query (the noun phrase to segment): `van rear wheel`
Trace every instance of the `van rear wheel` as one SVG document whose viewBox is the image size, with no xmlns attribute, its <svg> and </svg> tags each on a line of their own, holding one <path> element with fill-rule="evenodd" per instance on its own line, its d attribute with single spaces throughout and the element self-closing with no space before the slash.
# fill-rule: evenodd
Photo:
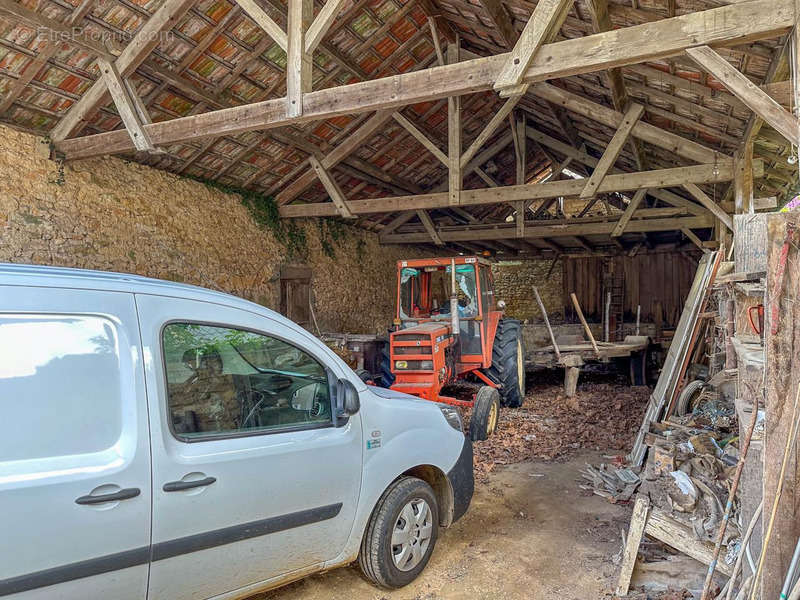
<svg viewBox="0 0 800 600">
<path fill-rule="evenodd" d="M 388 588 L 403 587 L 415 579 L 428 563 L 438 536 L 438 504 L 433 490 L 426 482 L 414 477 L 403 477 L 392 483 L 379 500 L 372 514 L 362 541 L 358 561 L 364 576 L 377 585 Z"/>
</svg>

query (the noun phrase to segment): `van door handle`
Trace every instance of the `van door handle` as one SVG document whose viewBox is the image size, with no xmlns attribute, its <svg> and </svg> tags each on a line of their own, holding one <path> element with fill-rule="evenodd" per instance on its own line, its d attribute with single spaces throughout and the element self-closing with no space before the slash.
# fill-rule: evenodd
<svg viewBox="0 0 800 600">
<path fill-rule="evenodd" d="M 193 481 L 176 481 L 165 483 L 162 489 L 166 492 L 172 492 L 181 491 L 194 488 L 207 486 L 216 482 L 216 478 L 212 477 L 207 477 L 204 479 Z"/>
<path fill-rule="evenodd" d="M 75 500 L 76 503 L 82 505 L 90 505 L 124 500 L 133 498 L 139 496 L 142 491 L 138 488 L 125 488 L 113 493 L 94 495 L 85 495 L 80 497 Z"/>
</svg>

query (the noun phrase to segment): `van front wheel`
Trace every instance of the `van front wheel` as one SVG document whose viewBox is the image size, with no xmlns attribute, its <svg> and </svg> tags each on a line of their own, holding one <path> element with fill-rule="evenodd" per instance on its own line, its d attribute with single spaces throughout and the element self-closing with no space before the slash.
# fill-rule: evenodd
<svg viewBox="0 0 800 600">
<path fill-rule="evenodd" d="M 394 482 L 384 493 L 374 509 L 362 540 L 358 561 L 363 574 L 375 584 L 389 588 L 400 588 L 413 581 L 426 566 L 434 549 L 438 534 L 438 505 L 433 489 L 425 482 L 415 477 L 404 477 Z"/>
</svg>

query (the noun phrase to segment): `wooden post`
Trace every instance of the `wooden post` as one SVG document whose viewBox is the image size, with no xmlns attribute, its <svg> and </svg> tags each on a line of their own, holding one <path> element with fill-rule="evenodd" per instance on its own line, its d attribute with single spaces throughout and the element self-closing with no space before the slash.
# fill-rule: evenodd
<svg viewBox="0 0 800 600">
<path fill-rule="evenodd" d="M 751 142 L 743 149 L 741 153 L 737 153 L 734 158 L 734 204 L 736 214 L 750 213 L 754 213 L 754 198 L 752 162 L 753 162 L 753 146 Z"/>
<path fill-rule="evenodd" d="M 448 205 L 460 205 L 460 198 L 462 183 L 462 169 L 461 165 L 462 147 L 461 114 L 461 96 L 449 96 L 448 101 L 448 180 L 449 184 L 448 195 Z M 453 64 L 459 62 L 459 39 L 452 43 L 448 44 L 447 53 L 448 63 Z"/>
<path fill-rule="evenodd" d="M 647 497 L 643 495 L 639 495 L 635 502 L 633 512 L 631 519 L 621 566 L 616 593 L 617 596 L 626 596 L 628 593 L 632 574 L 636 560 L 640 543 L 643 536 L 647 520 L 647 515 L 649 508 L 649 501 Z"/>
<path fill-rule="evenodd" d="M 288 38 L 287 47 L 287 116 L 292 117 L 297 117 L 303 114 L 303 94 L 311 91 L 312 73 L 312 60 L 305 50 L 305 34 L 313 18 L 313 0 L 289 0 L 289 5 L 287 33 Z"/>
<path fill-rule="evenodd" d="M 565 369 L 565 392 L 566 396 L 571 398 L 576 395 L 578 381 L 580 373 L 580 367 L 566 366 Z"/>
<path fill-rule="evenodd" d="M 575 293 L 571 293 L 571 298 L 579 318 L 590 341 L 596 355 L 599 356 L 600 354 L 599 349 L 587 321 L 586 321 Z"/>
<path fill-rule="evenodd" d="M 767 219 L 767 267 L 765 340 L 766 422 L 764 445 L 764 518 L 766 522 L 781 481 L 781 466 L 785 448 L 793 425 L 792 420 L 793 407 L 800 382 L 800 371 L 797 367 L 797 358 L 800 353 L 800 309 L 796 303 L 797 281 L 800 281 L 800 254 L 796 248 L 797 235 L 790 245 L 784 273 L 780 273 L 781 254 L 786 241 L 787 224 L 793 223 L 800 227 L 797 213 L 771 214 Z M 796 445 L 791 451 L 788 471 L 773 526 L 773 534 L 764 555 L 763 574 L 761 578 L 761 598 L 778 598 L 800 531 L 800 517 L 798 510 L 800 495 L 798 468 L 800 464 L 800 451 Z M 777 319 L 773 319 L 772 306 L 778 306 Z M 771 333 L 777 325 L 777 334 Z"/>
<path fill-rule="evenodd" d="M 555 338 L 554 333 L 550 324 L 548 315 L 540 295 L 536 286 L 534 286 L 533 289 L 537 302 L 539 306 L 553 346 L 556 357 L 559 362 L 561 361 L 561 354 Z"/>
</svg>

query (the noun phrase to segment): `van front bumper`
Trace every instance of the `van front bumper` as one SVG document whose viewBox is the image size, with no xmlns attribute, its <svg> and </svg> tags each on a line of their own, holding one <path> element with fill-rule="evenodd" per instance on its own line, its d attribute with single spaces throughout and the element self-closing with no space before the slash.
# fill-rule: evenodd
<svg viewBox="0 0 800 600">
<path fill-rule="evenodd" d="M 460 455 L 456 463 L 451 470 L 447 473 L 447 477 L 451 485 L 453 492 L 453 522 L 456 521 L 465 514 L 470 504 L 474 491 L 473 454 L 473 450 L 472 443 L 469 437 L 465 436 L 464 441 Z"/>
</svg>

